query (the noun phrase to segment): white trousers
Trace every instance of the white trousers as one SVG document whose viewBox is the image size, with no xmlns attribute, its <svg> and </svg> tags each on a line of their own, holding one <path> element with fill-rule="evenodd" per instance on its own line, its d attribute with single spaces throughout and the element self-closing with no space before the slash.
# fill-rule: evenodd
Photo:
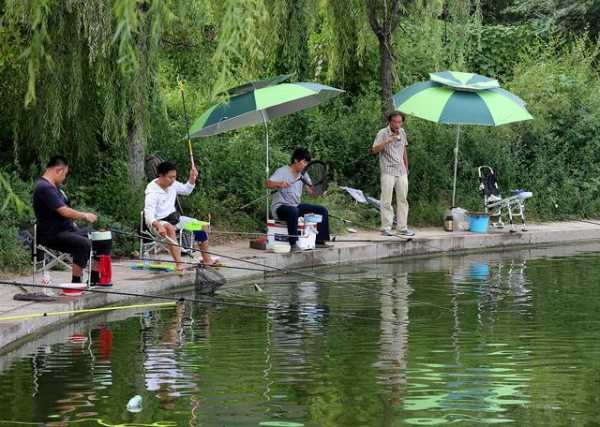
<svg viewBox="0 0 600 427">
<path fill-rule="evenodd" d="M 407 221 L 409 206 L 407 201 L 408 185 L 408 179 L 407 175 L 395 176 L 384 174 L 380 174 L 381 193 L 380 197 L 381 205 L 381 226 L 382 230 L 391 230 L 393 224 L 394 212 L 392 206 L 392 199 L 395 188 L 396 200 L 396 211 L 397 227 L 399 230 L 407 228 Z"/>
</svg>

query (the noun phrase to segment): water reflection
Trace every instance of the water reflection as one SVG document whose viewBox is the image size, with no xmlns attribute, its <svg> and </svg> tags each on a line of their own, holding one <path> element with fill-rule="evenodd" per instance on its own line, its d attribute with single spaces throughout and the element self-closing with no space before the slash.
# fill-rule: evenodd
<svg viewBox="0 0 600 427">
<path fill-rule="evenodd" d="M 415 413 L 404 421 L 410 424 L 432 424 L 452 422 L 494 423 L 515 421 L 506 413 L 508 407 L 528 404 L 527 388 L 530 378 L 525 367 L 529 362 L 530 351 L 527 345 L 514 346 L 511 336 L 506 341 L 494 338 L 503 313 L 516 311 L 525 315 L 530 307 L 528 298 L 529 292 L 526 277 L 527 261 L 519 256 L 499 261 L 490 255 L 465 256 L 453 264 L 450 269 L 449 298 L 452 306 L 449 312 L 452 327 L 449 342 L 431 346 L 429 360 L 416 363 L 409 369 L 410 387 L 411 392 L 405 402 L 406 411 Z M 431 415 L 424 417 L 417 414 L 427 412 Z M 473 315 L 478 320 L 472 323 Z M 476 309 L 473 313 L 473 299 Z"/>
<path fill-rule="evenodd" d="M 267 306 L 266 310 L 221 306 L 180 305 L 172 309 L 122 314 L 68 326 L 24 347 L 23 352 L 0 356 L 0 412 L 5 419 L 63 425 L 85 420 L 90 423 L 120 423 L 188 425 L 259 425 L 265 422 L 293 422 L 307 426 L 333 426 L 511 422 L 517 425 L 543 425 L 547 411 L 570 413 L 558 425 L 590 423 L 600 415 L 593 403 L 600 346 L 596 327 L 600 320 L 596 304 L 600 289 L 595 285 L 600 273 L 600 258 L 595 251 L 569 257 L 561 246 L 561 258 L 547 258 L 547 250 L 393 261 L 372 265 L 349 266 L 322 274 L 342 280 L 338 283 L 274 279 L 261 283 L 262 293 L 233 291 L 242 294 L 238 300 Z M 137 393 L 144 397 L 143 411 L 134 415 L 125 412 L 126 401 Z M 574 398 L 567 398 L 563 390 L 573 390 Z"/>
</svg>

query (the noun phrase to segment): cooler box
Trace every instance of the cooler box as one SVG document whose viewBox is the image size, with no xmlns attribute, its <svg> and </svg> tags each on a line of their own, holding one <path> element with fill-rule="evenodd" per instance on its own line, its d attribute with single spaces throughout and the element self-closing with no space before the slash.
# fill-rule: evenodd
<svg viewBox="0 0 600 427">
<path fill-rule="evenodd" d="M 299 218 L 298 229 L 300 234 L 298 237 L 297 245 L 301 250 L 315 249 L 317 231 L 315 223 L 308 222 L 304 222 Z M 272 251 L 273 245 L 277 242 L 289 242 L 287 226 L 287 223 L 282 221 L 268 220 L 267 223 L 267 249 Z"/>
</svg>

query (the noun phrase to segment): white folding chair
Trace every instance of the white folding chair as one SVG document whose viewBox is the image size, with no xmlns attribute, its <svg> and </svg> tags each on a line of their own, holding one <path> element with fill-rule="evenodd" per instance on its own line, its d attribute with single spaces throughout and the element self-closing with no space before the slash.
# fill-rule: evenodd
<svg viewBox="0 0 600 427">
<path fill-rule="evenodd" d="M 167 244 L 158 240 L 159 236 L 145 223 L 144 211 L 140 211 L 140 228 L 139 233 L 140 237 L 139 242 L 140 251 L 139 252 L 142 259 L 147 258 L 147 255 L 157 255 L 161 252 L 168 252 Z M 187 254 L 192 253 L 191 249 L 193 248 L 193 233 L 186 232 L 185 230 L 177 229 L 177 241 L 182 250 L 182 254 Z"/>
</svg>

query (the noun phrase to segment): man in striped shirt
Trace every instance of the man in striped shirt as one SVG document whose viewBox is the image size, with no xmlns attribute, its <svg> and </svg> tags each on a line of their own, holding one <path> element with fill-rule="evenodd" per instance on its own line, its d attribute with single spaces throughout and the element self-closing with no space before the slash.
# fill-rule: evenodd
<svg viewBox="0 0 600 427">
<path fill-rule="evenodd" d="M 406 117 L 400 112 L 393 112 L 388 115 L 388 125 L 379 131 L 372 146 L 372 153 L 379 155 L 381 193 L 380 197 L 381 203 L 381 230 L 383 235 L 393 235 L 392 229 L 394 214 L 392 207 L 392 198 L 395 189 L 397 207 L 396 212 L 397 228 L 399 235 L 414 236 L 413 232 L 408 229 L 407 224 L 408 211 L 409 207 L 407 200 L 408 186 L 408 175 L 407 138 L 403 125 Z"/>
</svg>

